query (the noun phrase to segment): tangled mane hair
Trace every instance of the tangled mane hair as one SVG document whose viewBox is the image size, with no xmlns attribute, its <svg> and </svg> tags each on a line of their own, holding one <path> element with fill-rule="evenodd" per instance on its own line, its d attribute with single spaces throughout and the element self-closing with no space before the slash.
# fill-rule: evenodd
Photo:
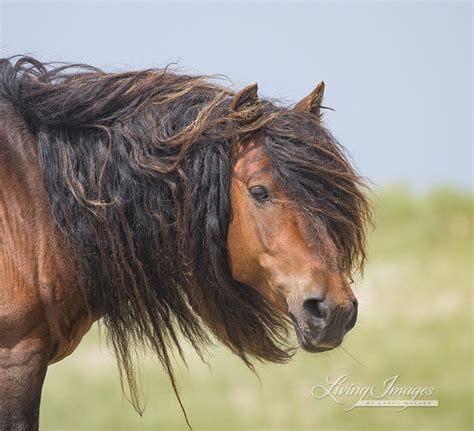
<svg viewBox="0 0 474 431">
<path fill-rule="evenodd" d="M 365 259 L 366 224 L 371 215 L 360 178 L 350 165 L 342 149 L 317 118 L 310 114 L 276 106 L 268 100 L 258 100 L 232 110 L 233 92 L 202 76 L 184 76 L 166 70 L 149 70 L 110 74 L 86 65 L 51 66 L 28 57 L 0 60 L 0 100 L 8 101 L 24 119 L 37 142 L 40 166 L 55 222 L 77 260 L 78 268 L 84 276 L 91 309 L 103 315 L 108 337 L 115 351 L 121 372 L 127 377 L 133 404 L 138 409 L 138 392 L 131 360 L 133 346 L 150 347 L 158 355 L 176 390 L 169 349 L 174 346 L 183 357 L 178 335 L 180 331 L 201 355 L 210 340 L 208 329 L 250 367 L 252 358 L 278 362 L 286 361 L 292 355 L 287 343 L 287 318 L 268 303 L 253 289 L 233 279 L 228 265 L 226 240 L 231 211 L 229 195 L 233 163 L 233 147 L 236 142 L 248 142 L 253 137 L 264 136 L 260 143 L 270 160 L 274 179 L 306 215 L 324 222 L 341 255 L 341 265 L 349 275 L 353 268 L 361 269 Z"/>
</svg>

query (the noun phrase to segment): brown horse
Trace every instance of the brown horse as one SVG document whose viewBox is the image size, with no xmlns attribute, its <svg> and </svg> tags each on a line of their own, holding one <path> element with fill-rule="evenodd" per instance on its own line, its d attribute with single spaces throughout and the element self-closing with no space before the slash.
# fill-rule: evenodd
<svg viewBox="0 0 474 431">
<path fill-rule="evenodd" d="M 283 363 L 293 352 L 287 326 L 292 321 L 299 343 L 307 351 L 320 352 L 337 347 L 356 321 L 357 302 L 348 284 L 352 270 L 361 270 L 365 259 L 365 231 L 371 215 L 360 178 L 348 162 L 342 149 L 321 123 L 320 113 L 324 87 L 322 83 L 296 106 L 287 108 L 258 98 L 256 84 L 234 93 L 205 77 L 180 75 L 165 69 L 113 74 L 82 65 L 53 67 L 29 58 L 0 60 L 0 429 L 36 429 L 41 390 L 47 366 L 71 354 L 94 321 L 102 318 L 121 370 L 127 379 L 134 407 L 139 408 L 130 351 L 141 344 L 155 351 L 176 389 L 169 352 L 172 347 L 182 356 L 178 333 L 182 334 L 201 355 L 212 334 L 251 367 L 252 358 Z"/>
</svg>

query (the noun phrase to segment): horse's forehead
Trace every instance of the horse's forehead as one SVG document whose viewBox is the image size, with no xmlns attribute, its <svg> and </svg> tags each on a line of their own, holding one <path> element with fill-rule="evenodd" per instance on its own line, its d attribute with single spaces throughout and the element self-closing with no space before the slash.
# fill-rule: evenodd
<svg viewBox="0 0 474 431">
<path fill-rule="evenodd" d="M 247 178 L 258 172 L 259 174 L 266 175 L 266 174 L 270 175 L 270 170 L 271 166 L 269 157 L 265 152 L 261 144 L 257 141 L 251 141 L 244 145 L 238 145 L 236 151 L 236 161 L 234 167 L 234 173 L 240 177 Z"/>
</svg>

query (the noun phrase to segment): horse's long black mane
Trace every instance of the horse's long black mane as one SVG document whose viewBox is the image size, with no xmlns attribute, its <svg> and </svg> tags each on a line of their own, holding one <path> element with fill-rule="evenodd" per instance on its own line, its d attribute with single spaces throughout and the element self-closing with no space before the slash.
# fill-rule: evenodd
<svg viewBox="0 0 474 431">
<path fill-rule="evenodd" d="M 9 102 L 24 119 L 37 141 L 40 165 L 55 221 L 75 256 L 85 279 L 92 309 L 102 314 L 120 365 L 129 379 L 133 402 L 137 403 L 130 348 L 139 344 L 150 347 L 156 352 L 173 381 L 169 348 L 174 345 L 182 355 L 178 335 L 179 330 L 199 352 L 210 341 L 207 329 L 249 365 L 251 358 L 280 362 L 288 359 L 291 353 L 286 344 L 287 318 L 273 308 L 254 290 L 235 281 L 231 276 L 227 261 L 226 237 L 231 214 L 229 199 L 233 146 L 236 141 L 244 142 L 255 136 L 265 136 L 264 147 L 271 161 L 274 178 L 306 213 L 324 222 L 341 254 L 341 264 L 348 273 L 355 267 L 362 267 L 365 256 L 365 225 L 370 213 L 362 191 L 360 179 L 346 160 L 342 150 L 318 119 L 309 114 L 278 107 L 266 100 L 248 104 L 237 110 L 230 108 L 234 93 L 204 77 L 179 75 L 168 70 L 151 70 L 123 73 L 106 73 L 88 66 L 49 66 L 27 57 L 0 61 L 0 99 Z"/>
</svg>

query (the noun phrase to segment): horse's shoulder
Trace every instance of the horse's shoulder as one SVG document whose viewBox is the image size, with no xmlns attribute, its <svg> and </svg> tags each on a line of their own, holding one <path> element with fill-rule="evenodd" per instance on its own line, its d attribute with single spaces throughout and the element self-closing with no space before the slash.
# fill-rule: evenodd
<svg viewBox="0 0 474 431">
<path fill-rule="evenodd" d="M 72 352 L 85 332 L 89 329 L 93 319 L 88 310 L 82 286 L 82 281 L 78 275 L 74 260 L 55 226 L 38 159 L 36 143 L 23 120 L 13 109 L 0 103 L 0 319 L 9 320 L 14 327 L 19 327 L 19 320 L 24 319 L 26 323 L 37 324 L 30 319 L 42 310 L 42 315 L 35 318 L 47 320 L 53 346 L 49 359 L 53 363 Z M 24 310 L 23 314 L 9 312 L 15 308 Z"/>
</svg>

